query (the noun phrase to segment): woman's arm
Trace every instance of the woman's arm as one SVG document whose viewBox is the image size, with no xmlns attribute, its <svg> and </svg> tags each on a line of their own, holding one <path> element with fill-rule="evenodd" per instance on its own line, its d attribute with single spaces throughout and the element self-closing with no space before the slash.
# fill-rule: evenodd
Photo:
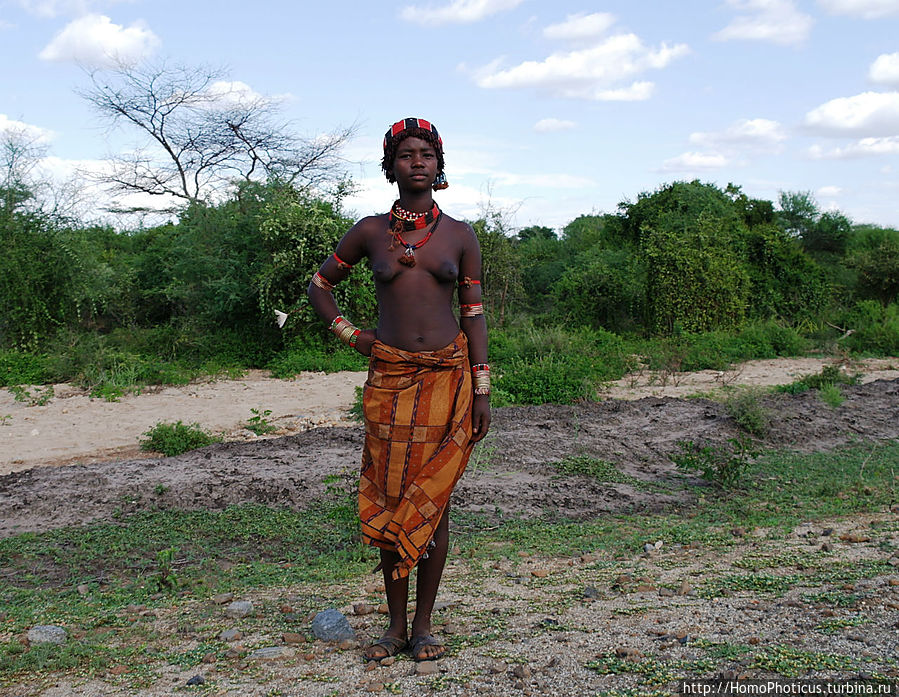
<svg viewBox="0 0 899 697">
<path fill-rule="evenodd" d="M 470 226 L 466 226 L 468 234 L 464 244 L 460 263 L 459 300 L 461 308 L 460 327 L 467 337 L 469 350 L 469 360 L 472 366 L 487 364 L 487 346 L 488 342 L 486 322 L 483 312 L 481 277 L 481 253 L 476 235 Z M 489 394 L 474 394 L 472 412 L 473 436 L 472 440 L 476 442 L 482 439 L 488 432 L 491 419 L 489 403 Z"/>
<path fill-rule="evenodd" d="M 331 330 L 365 356 L 369 355 L 376 336 L 372 330 L 360 330 L 356 336 L 350 328 L 356 329 L 344 319 L 342 323 L 337 318 L 341 315 L 332 292 L 333 288 L 350 274 L 351 268 L 367 255 L 367 248 L 365 242 L 364 225 L 367 219 L 363 219 L 351 228 L 339 242 L 334 253 L 326 259 L 308 286 L 307 293 L 310 303 L 321 319 L 331 326 Z"/>
</svg>

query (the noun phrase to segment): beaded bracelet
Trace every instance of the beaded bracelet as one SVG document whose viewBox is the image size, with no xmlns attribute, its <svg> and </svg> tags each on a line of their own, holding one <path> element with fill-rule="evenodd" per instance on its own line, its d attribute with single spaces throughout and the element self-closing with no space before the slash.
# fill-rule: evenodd
<svg viewBox="0 0 899 697">
<path fill-rule="evenodd" d="M 459 287 L 470 288 L 474 285 L 480 285 L 482 281 L 465 276 L 462 281 L 459 282 Z"/>
<path fill-rule="evenodd" d="M 339 340 L 351 347 L 355 348 L 359 336 L 362 332 L 358 328 L 342 316 L 338 315 L 331 323 L 329 330 L 336 335 Z"/>
<path fill-rule="evenodd" d="M 483 303 L 474 303 L 472 304 L 463 304 L 460 306 L 461 312 L 461 317 L 466 318 L 470 318 L 485 314 L 484 313 Z"/>
<path fill-rule="evenodd" d="M 472 370 L 475 395 L 489 395 L 491 390 L 490 375 L 490 368 L 487 363 L 473 365 Z"/>
<path fill-rule="evenodd" d="M 345 270 L 352 269 L 353 265 L 348 263 L 344 261 L 338 256 L 336 252 L 332 254 L 334 258 L 337 262 L 339 269 L 347 269 Z"/>
</svg>

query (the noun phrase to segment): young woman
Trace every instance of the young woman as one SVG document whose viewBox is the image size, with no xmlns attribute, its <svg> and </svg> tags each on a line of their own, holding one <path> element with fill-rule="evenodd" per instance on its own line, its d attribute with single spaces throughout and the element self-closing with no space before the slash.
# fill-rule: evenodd
<svg viewBox="0 0 899 697">
<path fill-rule="evenodd" d="M 431 191 L 446 188 L 442 140 L 432 123 L 409 117 L 394 124 L 385 136 L 382 167 L 389 182 L 398 184 L 399 197 L 388 214 L 363 218 L 348 231 L 314 277 L 308 291 L 312 306 L 338 337 L 370 358 L 369 375 L 362 394 L 366 433 L 360 480 L 359 507 L 363 540 L 379 548 L 391 624 L 381 638 L 365 650 L 365 660 L 378 661 L 409 647 L 415 660 L 436 660 L 446 649 L 431 633 L 431 615 L 447 555 L 449 498 L 465 467 L 474 444 L 486 435 L 490 423 L 486 325 L 481 302 L 481 259 L 478 241 L 471 227 L 444 214 L 433 200 Z M 363 257 L 368 257 L 376 285 L 379 317 L 376 330 L 359 330 L 340 314 L 331 291 Z M 406 612 L 410 570 L 418 565 L 415 612 L 409 632 Z M 452 308 L 453 292 L 458 290 L 461 316 L 458 323 Z"/>
</svg>

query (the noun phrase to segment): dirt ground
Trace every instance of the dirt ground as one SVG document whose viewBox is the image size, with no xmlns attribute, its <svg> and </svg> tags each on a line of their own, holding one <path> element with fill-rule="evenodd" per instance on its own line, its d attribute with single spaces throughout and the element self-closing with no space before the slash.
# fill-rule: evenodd
<svg viewBox="0 0 899 697">
<path fill-rule="evenodd" d="M 222 628 L 240 627 L 246 636 L 219 659 L 188 669 L 168 666 L 153 687 L 129 687 L 126 668 L 103 679 L 62 678 L 0 689 L 0 695 L 55 697 L 140 694 L 149 697 L 183 691 L 189 678 L 201 673 L 210 684 L 204 695 L 367 695 L 373 693 L 471 695 L 587 695 L 610 690 L 649 690 L 648 671 L 667 669 L 676 675 L 696 674 L 716 646 L 723 646 L 713 668 L 724 677 L 790 675 L 784 664 L 818 677 L 866 674 L 898 676 L 896 625 L 899 618 L 899 573 L 883 573 L 886 563 L 899 568 L 899 513 L 888 511 L 855 519 L 803 525 L 785 539 L 766 540 L 766 531 L 746 531 L 726 555 L 691 547 L 663 547 L 618 563 L 594 555 L 567 559 L 506 555 L 488 569 L 453 558 L 440 593 L 439 630 L 455 649 L 432 676 L 417 675 L 410 659 L 366 670 L 353 649 L 342 651 L 316 643 L 285 647 L 279 611 L 314 597 L 341 597 L 361 641 L 378 635 L 384 620 L 378 614 L 354 616 L 353 603 L 379 603 L 380 591 L 367 580 L 332 588 L 295 587 L 258 594 L 256 614 L 235 624 L 209 598 L 186 601 L 180 608 L 132 611 L 154 631 L 172 636 L 173 652 L 215 643 Z M 325 476 L 357 469 L 363 433 L 345 412 L 365 374 L 351 373 L 274 382 L 257 373 L 239 381 L 194 384 L 107 403 L 60 389 L 45 407 L 0 400 L 0 444 L 5 471 L 0 477 L 0 537 L 110 518 L 113 514 L 163 507 L 219 509 L 232 504 L 254 502 L 302 508 L 325 493 Z M 665 483 L 676 475 L 668 456 L 682 440 L 718 444 L 740 432 L 719 401 L 695 396 L 730 385 L 787 383 L 820 369 L 825 360 L 754 362 L 725 373 L 632 375 L 607 388 L 608 399 L 594 403 L 495 409 L 490 436 L 479 446 L 452 499 L 455 510 L 528 516 L 554 512 L 585 520 L 606 512 L 651 511 L 665 505 L 673 495 L 625 483 L 601 483 L 585 476 L 560 477 L 551 463 L 577 454 L 600 458 L 640 481 Z M 853 443 L 899 439 L 899 358 L 850 367 L 863 373 L 863 384 L 842 388 L 846 401 L 832 409 L 814 393 L 765 395 L 761 401 L 774 417 L 764 447 L 819 451 Z M 229 441 L 172 458 L 148 457 L 133 449 L 138 436 L 157 421 L 178 419 L 225 432 Z M 774 576 L 818 573 L 781 594 L 757 592 L 696 593 L 714 579 L 746 575 L 745 560 L 771 559 L 757 567 Z M 252 408 L 269 409 L 280 433 L 257 439 L 241 428 Z M 253 660 L 252 649 L 276 646 L 285 648 L 276 660 Z M 851 656 L 852 668 L 838 661 L 815 656 Z M 849 569 L 875 568 L 881 571 L 852 576 Z M 843 576 L 826 576 L 824 569 L 848 569 Z"/>
</svg>

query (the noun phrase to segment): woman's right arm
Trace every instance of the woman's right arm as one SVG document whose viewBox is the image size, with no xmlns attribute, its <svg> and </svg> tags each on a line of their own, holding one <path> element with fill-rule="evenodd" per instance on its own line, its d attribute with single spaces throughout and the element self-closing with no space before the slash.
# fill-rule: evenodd
<svg viewBox="0 0 899 697">
<path fill-rule="evenodd" d="M 326 259 L 308 286 L 307 294 L 312 306 L 320 318 L 325 321 L 336 335 L 364 355 L 370 355 L 375 336 L 373 330 L 358 330 L 347 320 L 343 319 L 332 293 L 333 288 L 350 274 L 351 268 L 368 255 L 365 237 L 365 224 L 368 219 L 364 219 L 352 227 L 339 242 L 334 253 Z"/>
</svg>

